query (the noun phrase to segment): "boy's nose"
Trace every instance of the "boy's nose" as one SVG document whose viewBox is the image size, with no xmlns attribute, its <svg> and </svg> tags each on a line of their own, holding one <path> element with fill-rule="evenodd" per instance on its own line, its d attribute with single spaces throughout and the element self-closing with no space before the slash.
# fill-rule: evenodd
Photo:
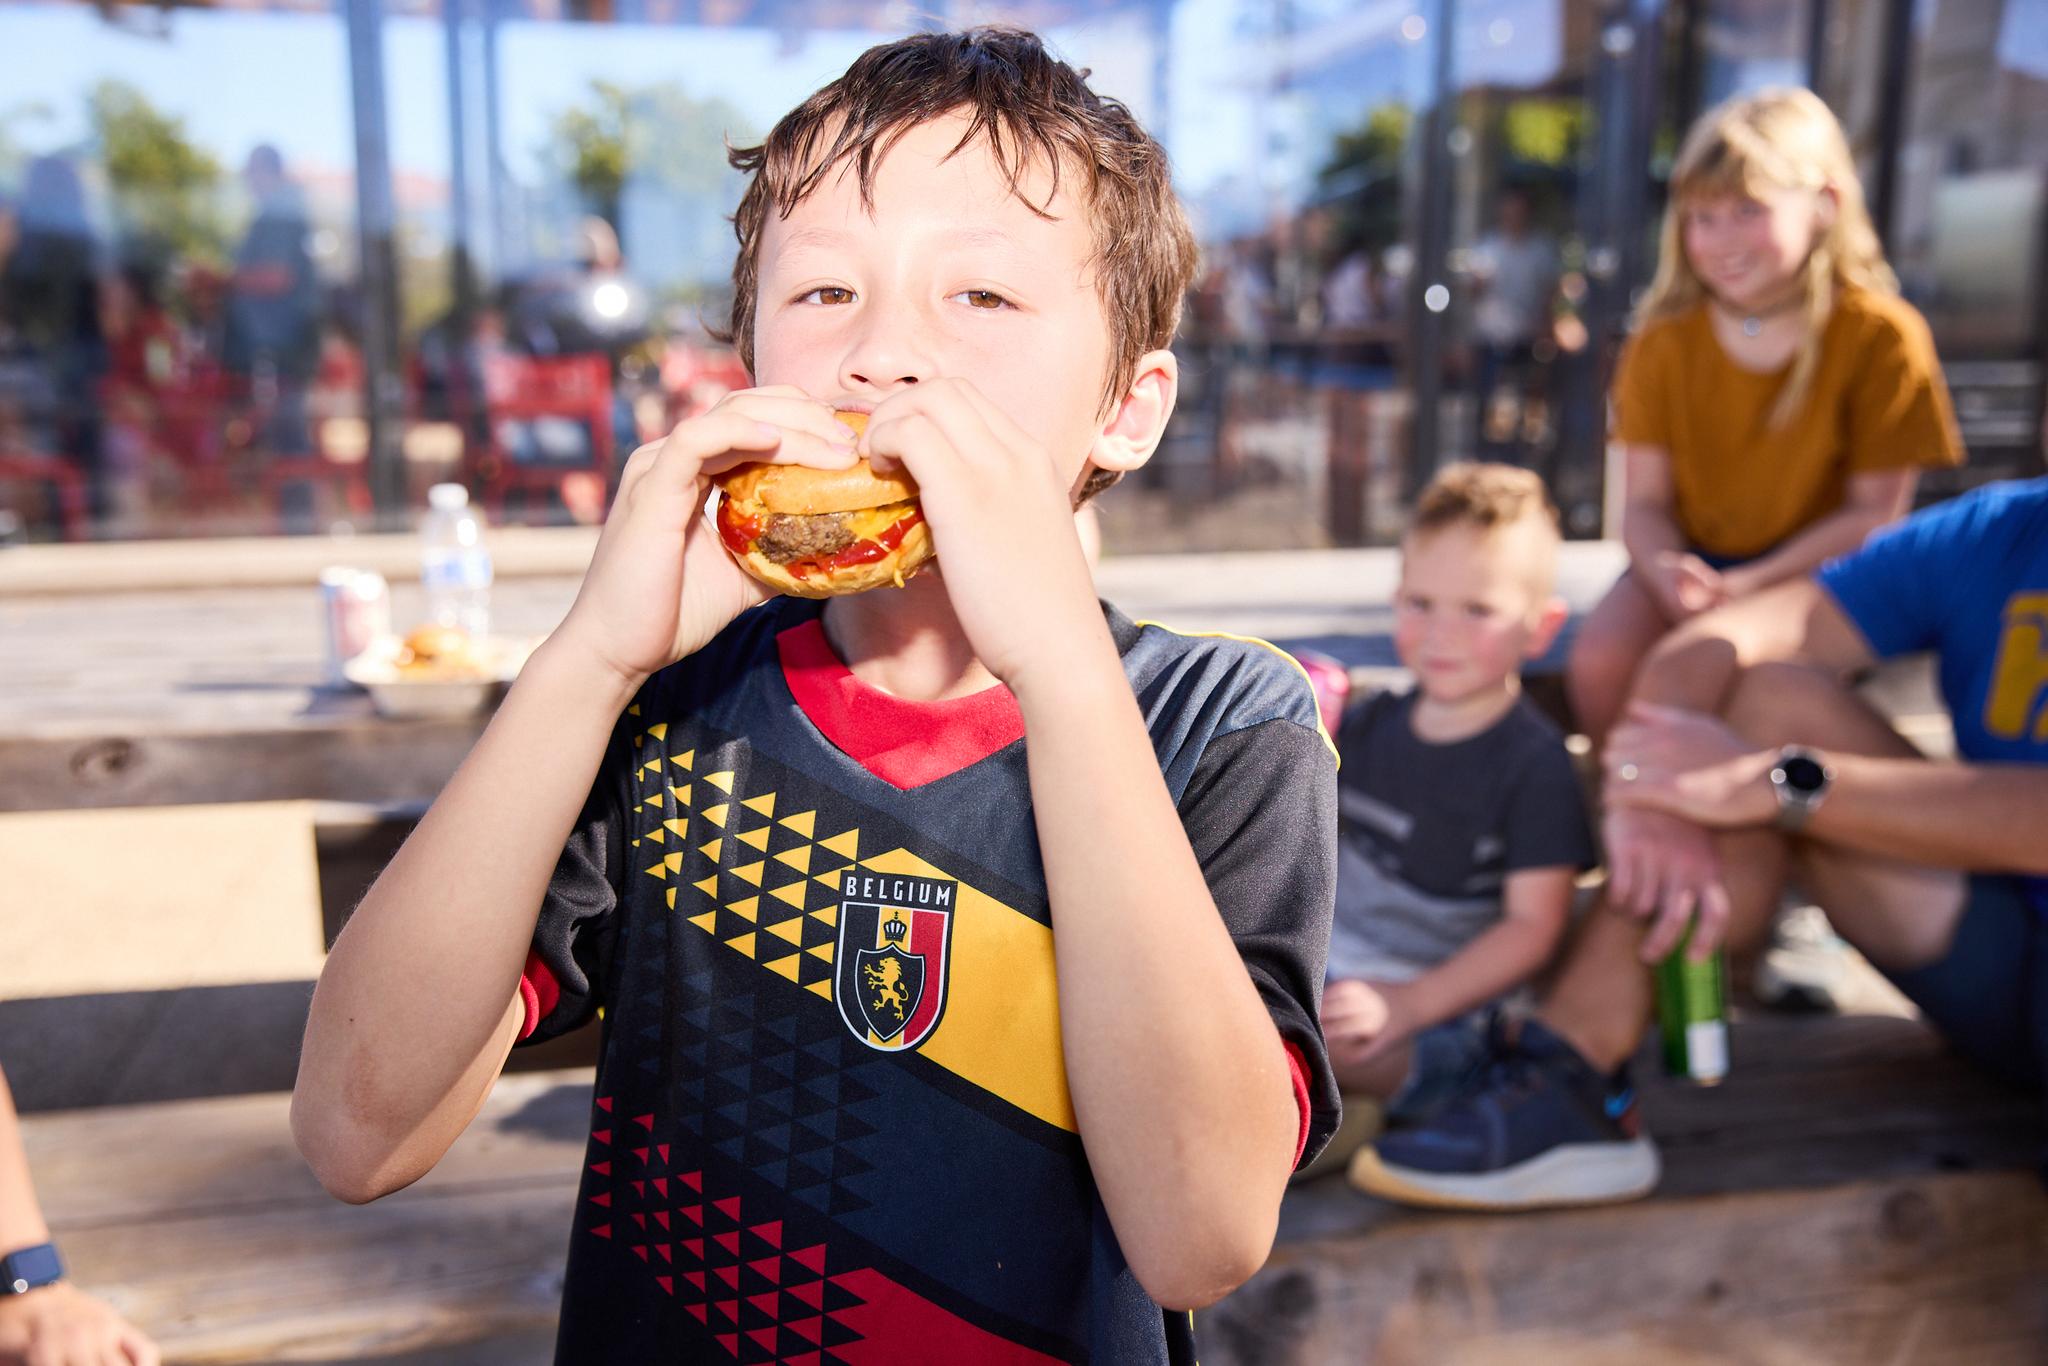
<svg viewBox="0 0 2048 1366">
<path fill-rule="evenodd" d="M 912 309 L 870 307 L 842 361 L 838 378 L 843 392 L 885 394 L 936 376 L 937 372 L 921 321 Z"/>
</svg>

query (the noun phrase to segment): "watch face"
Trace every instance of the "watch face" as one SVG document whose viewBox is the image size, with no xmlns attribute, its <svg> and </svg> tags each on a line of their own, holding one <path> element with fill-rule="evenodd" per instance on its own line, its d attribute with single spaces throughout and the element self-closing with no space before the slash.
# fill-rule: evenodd
<svg viewBox="0 0 2048 1366">
<path fill-rule="evenodd" d="M 1790 756 L 1781 761 L 1780 768 L 1787 786 L 1797 793 L 1808 795 L 1820 792 L 1826 783 L 1826 775 L 1823 766 L 1814 759 L 1804 756 Z"/>
</svg>

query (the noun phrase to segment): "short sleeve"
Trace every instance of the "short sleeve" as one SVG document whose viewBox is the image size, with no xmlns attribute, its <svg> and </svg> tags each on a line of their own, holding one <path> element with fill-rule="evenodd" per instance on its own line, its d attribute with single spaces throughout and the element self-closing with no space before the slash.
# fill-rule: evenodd
<svg viewBox="0 0 2048 1366">
<path fill-rule="evenodd" d="M 568 1033 L 589 1022 L 603 1002 L 610 976 L 612 949 L 617 937 L 617 912 L 622 900 L 624 730 L 617 730 L 549 881 L 520 988 L 527 1010 L 519 1041 L 536 1043 Z"/>
<path fill-rule="evenodd" d="M 1291 719 L 1272 719 L 1210 740 L 1181 798 L 1179 812 L 1215 904 L 1283 1040 L 1300 1058 L 1296 1076 L 1307 1085 L 1307 1122 L 1300 1162 L 1315 1157 L 1336 1127 L 1340 1099 L 1319 1026 L 1319 1002 L 1328 948 L 1335 885 L 1336 819 L 1335 758 L 1321 734 Z"/>
<path fill-rule="evenodd" d="M 1858 550 L 1827 563 L 1815 577 L 1864 637 L 1875 657 L 1883 659 L 1935 649 L 1952 614 L 1950 597 L 1959 582 L 1956 565 L 1971 563 L 1983 540 L 1985 499 L 1972 495 L 1928 508 L 1878 530 Z"/>
<path fill-rule="evenodd" d="M 1595 853 L 1584 797 L 1568 751 L 1561 741 L 1548 737 L 1532 754 L 1510 793 L 1504 815 L 1504 869 L 1508 873 L 1538 868 L 1567 867 L 1582 871 L 1595 865 Z"/>
<path fill-rule="evenodd" d="M 1877 317 L 1856 371 L 1849 406 L 1848 452 L 1852 473 L 1864 473 L 1921 467 L 1942 467 L 1962 464 L 1964 449 L 1930 330 L 1922 317 L 1913 310 L 1903 308 Z"/>
<path fill-rule="evenodd" d="M 1612 387 L 1613 439 L 1622 443 L 1670 449 L 1672 445 L 1671 405 L 1674 395 L 1659 361 L 1665 348 L 1659 345 L 1659 333 L 1644 331 L 1629 337 L 1620 354 Z"/>
</svg>

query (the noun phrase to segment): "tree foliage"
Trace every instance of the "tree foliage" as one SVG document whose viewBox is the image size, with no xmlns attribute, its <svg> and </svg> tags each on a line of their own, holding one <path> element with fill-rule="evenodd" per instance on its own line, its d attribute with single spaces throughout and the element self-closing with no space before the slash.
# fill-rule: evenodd
<svg viewBox="0 0 2048 1366">
<path fill-rule="evenodd" d="M 555 118 L 546 159 L 575 186 L 587 209 L 618 227 L 622 199 L 627 182 L 645 180 L 679 194 L 722 195 L 729 170 L 723 151 L 726 137 L 739 141 L 751 139 L 742 114 L 723 99 L 697 100 L 672 82 L 634 88 L 603 80 L 594 80 L 587 103 L 561 111 Z"/>
<path fill-rule="evenodd" d="M 222 167 L 215 157 L 188 137 L 182 119 L 158 110 L 140 90 L 120 80 L 102 80 L 88 95 L 89 120 L 123 236 L 182 258 L 225 259 L 228 243 L 219 200 Z"/>
</svg>

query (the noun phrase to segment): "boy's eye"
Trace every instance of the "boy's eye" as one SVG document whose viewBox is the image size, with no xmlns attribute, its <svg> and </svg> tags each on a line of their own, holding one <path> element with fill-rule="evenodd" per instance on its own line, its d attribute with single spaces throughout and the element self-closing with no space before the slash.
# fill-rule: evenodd
<svg viewBox="0 0 2048 1366">
<path fill-rule="evenodd" d="M 1465 608 L 1466 615 L 1475 619 L 1487 619 L 1494 615 L 1493 609 L 1489 604 L 1481 603 L 1468 603 Z"/>
<path fill-rule="evenodd" d="M 811 302 L 828 305 L 844 305 L 852 302 L 854 298 L 853 292 L 847 288 L 835 286 L 822 286 L 800 295 L 796 301 L 800 303 Z"/>
<path fill-rule="evenodd" d="M 968 289 L 951 297 L 965 301 L 969 307 L 986 310 L 999 310 L 1010 306 L 1009 301 L 993 291 L 982 289 Z"/>
</svg>

